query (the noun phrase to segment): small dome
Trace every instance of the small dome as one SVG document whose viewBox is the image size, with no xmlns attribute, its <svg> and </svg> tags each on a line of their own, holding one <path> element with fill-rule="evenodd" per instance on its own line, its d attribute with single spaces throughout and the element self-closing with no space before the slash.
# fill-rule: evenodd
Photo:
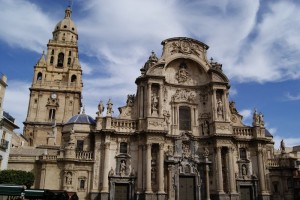
<svg viewBox="0 0 300 200">
<path fill-rule="evenodd" d="M 95 124 L 95 120 L 90 116 L 83 113 L 82 114 L 78 114 L 70 118 L 66 124 Z"/>
<path fill-rule="evenodd" d="M 71 19 L 71 15 L 72 11 L 70 7 L 68 7 L 65 11 L 65 18 L 59 22 L 57 24 L 54 29 L 54 32 L 59 31 L 68 31 L 72 32 L 77 35 L 77 29 L 74 22 Z"/>
</svg>

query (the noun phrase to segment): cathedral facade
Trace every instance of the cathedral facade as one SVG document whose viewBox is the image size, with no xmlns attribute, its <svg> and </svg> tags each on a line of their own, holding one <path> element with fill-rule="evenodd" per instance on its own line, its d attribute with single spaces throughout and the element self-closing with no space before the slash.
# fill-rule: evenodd
<svg viewBox="0 0 300 200">
<path fill-rule="evenodd" d="M 27 117 L 24 123 L 24 134 L 28 141 L 29 147 L 15 150 L 10 157 L 9 168 L 33 171 L 36 177 L 34 188 L 64 190 L 77 193 L 79 199 L 121 200 L 125 199 L 168 200 L 218 199 L 269 200 L 273 190 L 268 162 L 273 156 L 274 146 L 272 136 L 265 128 L 262 113 L 254 111 L 252 127 L 242 124 L 242 117 L 237 110 L 234 102 L 229 101 L 229 80 L 223 72 L 221 64 L 207 59 L 208 45 L 194 39 L 183 37 L 170 38 L 162 41 L 163 51 L 159 59 L 153 51 L 141 70 L 141 74 L 136 80 L 137 89 L 135 94 L 128 95 L 125 106 L 118 108 L 120 112 L 118 117 L 113 117 L 113 99 L 99 102 L 96 118 L 92 118 L 83 112 L 79 113 L 81 108 L 82 72 L 78 58 L 77 29 L 71 18 L 71 9 L 67 7 L 64 19 L 57 24 L 53 32 L 53 38 L 49 41 L 47 51 L 35 65 Z"/>
</svg>

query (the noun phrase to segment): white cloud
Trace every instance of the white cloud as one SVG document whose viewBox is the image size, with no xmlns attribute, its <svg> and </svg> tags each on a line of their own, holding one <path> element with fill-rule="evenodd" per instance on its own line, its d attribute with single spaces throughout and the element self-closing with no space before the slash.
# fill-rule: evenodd
<svg viewBox="0 0 300 200">
<path fill-rule="evenodd" d="M 238 112 L 243 116 L 243 122 L 246 124 L 251 124 L 252 121 L 249 120 L 252 119 L 252 110 L 250 109 L 244 109 Z"/>
<path fill-rule="evenodd" d="M 284 96 L 286 96 L 288 100 L 295 101 L 296 101 L 300 100 L 300 94 L 296 95 L 293 95 L 289 93 L 288 93 Z"/>
<path fill-rule="evenodd" d="M 13 81 L 8 81 L 8 87 L 7 87 L 5 96 L 4 101 L 4 110 L 7 112 L 16 119 L 15 123 L 21 128 L 15 131 L 19 132 L 23 132 L 23 123 L 21 122 L 25 121 L 28 107 L 29 95 L 29 91 L 30 83 L 25 82 L 21 81 L 15 81 L 11 80 Z"/>
<path fill-rule="evenodd" d="M 37 5 L 28 1 L 4 0 L 0 0 L 0 25 L 1 23 L 0 40 L 1 40 L 9 44 L 10 46 L 19 48 L 19 47 L 40 53 L 45 47 L 45 42 L 48 41 L 51 35 L 53 26 L 56 22 L 44 13 L 42 11 Z"/>
</svg>

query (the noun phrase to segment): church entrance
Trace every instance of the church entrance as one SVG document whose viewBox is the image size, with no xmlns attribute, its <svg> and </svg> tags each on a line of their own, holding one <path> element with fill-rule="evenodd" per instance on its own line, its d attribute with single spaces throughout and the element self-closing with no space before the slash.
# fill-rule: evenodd
<svg viewBox="0 0 300 200">
<path fill-rule="evenodd" d="M 179 199 L 182 200 L 195 200 L 195 177 L 193 176 L 180 176 L 179 179 Z"/>
<path fill-rule="evenodd" d="M 252 190 L 251 186 L 241 186 L 240 189 L 240 199 L 247 200 L 252 200 Z"/>
<path fill-rule="evenodd" d="M 115 186 L 115 192 L 114 196 L 115 198 L 113 199 L 118 200 L 129 200 L 129 184 L 123 183 L 116 183 Z"/>
</svg>

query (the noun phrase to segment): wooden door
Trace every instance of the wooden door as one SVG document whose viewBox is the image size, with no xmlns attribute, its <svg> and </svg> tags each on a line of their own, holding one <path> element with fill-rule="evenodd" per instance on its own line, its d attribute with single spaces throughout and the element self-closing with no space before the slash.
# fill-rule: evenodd
<svg viewBox="0 0 300 200">
<path fill-rule="evenodd" d="M 182 200 L 195 200 L 195 179 L 194 177 L 182 176 L 179 179 L 179 199 Z"/>
</svg>

